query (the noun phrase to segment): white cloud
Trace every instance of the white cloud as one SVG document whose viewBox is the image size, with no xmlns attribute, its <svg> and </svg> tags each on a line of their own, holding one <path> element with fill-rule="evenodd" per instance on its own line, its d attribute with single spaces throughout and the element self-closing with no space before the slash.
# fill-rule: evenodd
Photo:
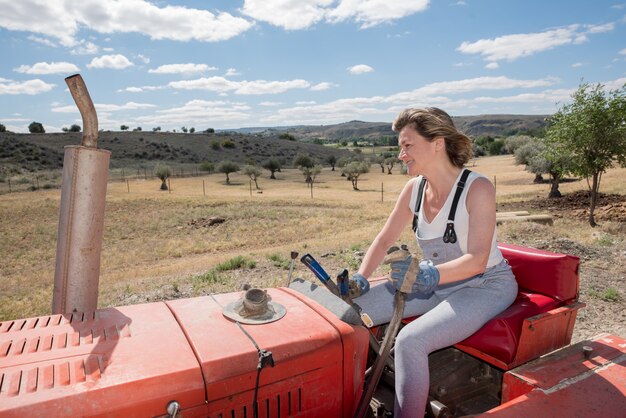
<svg viewBox="0 0 626 418">
<path fill-rule="evenodd" d="M 456 49 L 462 53 L 469 54 L 480 54 L 486 61 L 493 62 L 504 60 L 512 61 L 561 46 L 571 44 L 578 44 L 587 41 L 587 35 L 600 33 L 613 30 L 615 25 L 610 23 L 603 25 L 580 25 L 576 24 L 535 33 L 506 35 L 491 39 L 484 39 L 473 42 L 465 41 Z"/>
<path fill-rule="evenodd" d="M 242 9 L 243 13 L 257 20 L 266 22 L 288 30 L 295 30 L 308 28 L 321 21 L 326 21 L 334 23 L 352 20 L 361 23 L 361 28 L 365 28 L 399 19 L 424 10 L 428 7 L 429 0 L 396 0 L 392 2 L 384 0 L 333 0 L 246 0 Z"/>
<path fill-rule="evenodd" d="M 101 68 L 122 69 L 135 65 L 128 60 L 125 56 L 120 54 L 115 55 L 104 55 L 100 57 L 95 58 L 86 66 L 89 68 Z"/>
<path fill-rule="evenodd" d="M 46 38 L 39 37 L 37 36 L 31 35 L 26 38 L 28 39 L 34 42 L 35 42 L 51 47 L 55 48 L 59 46 L 58 45 L 50 40 Z"/>
<path fill-rule="evenodd" d="M 173 64 L 161 65 L 155 69 L 151 69 L 147 72 L 158 74 L 185 74 L 200 73 L 217 70 L 216 67 L 209 66 L 205 64 L 199 64 L 188 63 L 184 64 Z"/>
<path fill-rule="evenodd" d="M 157 107 L 156 105 L 150 104 L 145 104 L 132 102 L 128 102 L 122 105 L 110 104 L 94 104 L 94 106 L 98 112 L 113 112 L 118 111 L 129 110 L 148 109 Z M 72 104 L 67 106 L 60 106 L 52 107 L 50 111 L 57 113 L 73 113 L 78 112 L 78 108 Z"/>
<path fill-rule="evenodd" d="M 486 65 L 485 66 L 486 69 L 497 69 L 499 68 L 499 64 L 496 62 L 491 62 Z"/>
<path fill-rule="evenodd" d="M 167 88 L 164 86 L 142 86 L 140 87 L 133 86 L 129 87 L 126 87 L 128 88 L 118 90 L 118 92 L 123 92 L 138 93 L 148 91 L 152 91 L 161 90 Z"/>
<path fill-rule="evenodd" d="M 240 75 L 240 73 L 234 68 L 228 68 L 225 74 L 226 78 L 227 77 Z"/>
<path fill-rule="evenodd" d="M 244 103 L 220 101 L 192 100 L 179 107 L 175 107 L 158 111 L 154 114 L 139 117 L 130 123 L 152 126 L 194 126 L 198 129 L 203 129 L 206 127 L 214 127 L 230 122 L 241 125 L 250 119 L 250 106 Z"/>
<path fill-rule="evenodd" d="M 31 66 L 27 65 L 21 65 L 13 70 L 20 73 L 29 74 L 54 74 L 75 73 L 81 70 L 75 65 L 71 63 L 65 62 L 53 62 L 49 63 L 45 62 L 40 62 Z"/>
<path fill-rule="evenodd" d="M 552 78 L 548 78 L 533 80 L 527 80 L 511 79 L 507 77 L 502 76 L 498 77 L 479 77 L 470 79 L 442 82 L 431 83 L 413 91 L 423 95 L 456 94 L 482 90 L 501 90 L 527 88 L 547 87 L 555 84 L 559 80 Z"/>
<path fill-rule="evenodd" d="M 578 68 L 584 65 L 582 64 L 584 63 L 578 62 L 571 65 L 572 68 Z"/>
<path fill-rule="evenodd" d="M 99 51 L 99 47 L 93 43 L 88 41 L 81 40 L 70 52 L 71 54 L 76 55 L 96 55 Z"/>
<path fill-rule="evenodd" d="M 152 2 L 144 0 L 123 1 L 111 0 L 83 0 L 79 2 L 65 1 L 19 0 L 21 1 L 3 1 L 0 17 L 0 27 L 10 30 L 31 32 L 58 39 L 64 46 L 73 47 L 78 43 L 75 37 L 80 29 L 86 27 L 94 31 L 105 34 L 120 33 L 139 33 L 154 39 L 167 39 L 179 41 L 195 40 L 212 42 L 230 39 L 249 29 L 254 23 L 227 13 L 212 13 L 206 10 L 177 6 L 159 7 Z"/>
<path fill-rule="evenodd" d="M 261 106 L 265 106 L 270 107 L 279 106 L 283 104 L 282 102 L 275 102 L 269 101 L 265 101 L 258 104 Z"/>
<path fill-rule="evenodd" d="M 137 58 L 145 64 L 151 63 L 150 62 L 150 58 L 147 57 L 141 54 L 139 54 L 138 53 Z"/>
<path fill-rule="evenodd" d="M 312 86 L 311 86 L 310 90 L 315 91 L 322 91 L 327 90 L 333 87 L 337 86 L 338 85 L 328 82 L 321 82 L 317 84 Z"/>
<path fill-rule="evenodd" d="M 56 84 L 50 84 L 38 79 L 29 80 L 21 82 L 17 82 L 0 78 L 0 95 L 8 94 L 11 95 L 20 95 L 24 94 L 29 95 L 34 95 L 46 92 L 51 90 Z"/>
<path fill-rule="evenodd" d="M 624 55 L 626 55 L 626 48 L 622 49 L 620 52 L 619 50 L 619 54 Z"/>
<path fill-rule="evenodd" d="M 385 0 L 342 0 L 336 8 L 329 11 L 327 15 L 330 21 L 344 21 L 352 19 L 361 23 L 361 28 L 366 28 L 405 17 L 426 10 L 429 4 L 429 0 L 396 0 L 392 2 Z"/>
<path fill-rule="evenodd" d="M 359 64 L 347 68 L 348 72 L 351 74 L 357 74 L 355 75 L 373 72 L 374 70 L 371 66 L 363 64 Z"/>
<path fill-rule="evenodd" d="M 246 94 L 250 95 L 269 94 L 276 94 L 285 92 L 292 89 L 305 88 L 310 87 L 310 83 L 304 80 L 274 81 L 259 80 L 249 81 L 235 81 L 229 80 L 223 77 L 216 76 L 207 78 L 201 78 L 193 80 L 184 80 L 171 82 L 167 85 L 175 89 L 195 90 L 207 90 L 222 93 L 232 91 L 236 94 Z"/>
</svg>

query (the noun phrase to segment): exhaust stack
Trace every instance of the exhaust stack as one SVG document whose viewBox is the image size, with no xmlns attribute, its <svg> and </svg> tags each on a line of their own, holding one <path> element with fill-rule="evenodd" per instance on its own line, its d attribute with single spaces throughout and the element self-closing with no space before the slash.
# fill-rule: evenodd
<svg viewBox="0 0 626 418">
<path fill-rule="evenodd" d="M 52 314 L 60 314 L 77 311 L 81 312 L 94 311 L 97 307 L 98 291 L 106 193 L 110 155 L 110 151 L 97 149 L 98 123 L 96 111 L 85 84 L 81 76 L 77 74 L 65 79 L 83 120 L 83 130 L 81 145 L 65 146 L 55 273 L 52 307 Z"/>
</svg>

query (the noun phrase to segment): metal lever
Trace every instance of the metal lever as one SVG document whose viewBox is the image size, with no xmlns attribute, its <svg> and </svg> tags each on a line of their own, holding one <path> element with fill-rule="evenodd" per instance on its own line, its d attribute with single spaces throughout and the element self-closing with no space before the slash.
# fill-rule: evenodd
<svg viewBox="0 0 626 418">
<path fill-rule="evenodd" d="M 167 406 L 167 410 L 166 408 L 167 413 L 170 418 L 175 418 L 177 417 L 180 410 L 180 406 L 179 402 L 175 401 L 171 401 Z"/>
</svg>

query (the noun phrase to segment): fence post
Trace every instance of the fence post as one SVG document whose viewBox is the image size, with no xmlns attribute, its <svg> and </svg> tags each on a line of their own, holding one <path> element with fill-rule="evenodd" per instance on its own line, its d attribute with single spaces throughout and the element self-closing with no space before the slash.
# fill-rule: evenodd
<svg viewBox="0 0 626 418">
<path fill-rule="evenodd" d="M 10 193 L 12 192 L 11 187 L 11 183 L 10 178 L 6 179 L 8 180 L 9 193 Z"/>
<path fill-rule="evenodd" d="M 202 180 L 203 190 L 203 196 L 206 196 L 205 189 L 205 180 Z"/>
<path fill-rule="evenodd" d="M 128 178 L 127 180 L 126 178 L 127 189 L 128 193 L 130 193 L 129 182 Z"/>
<path fill-rule="evenodd" d="M 172 194 L 171 193 L 171 184 L 169 176 L 167 180 L 168 182 L 168 193 Z"/>
</svg>

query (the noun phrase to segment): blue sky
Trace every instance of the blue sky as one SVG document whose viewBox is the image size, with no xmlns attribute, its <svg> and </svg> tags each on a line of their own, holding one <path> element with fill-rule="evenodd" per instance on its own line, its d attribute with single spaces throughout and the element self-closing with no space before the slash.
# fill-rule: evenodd
<svg viewBox="0 0 626 418">
<path fill-rule="evenodd" d="M 193 127 L 197 130 L 247 127 L 333 124 L 353 120 L 390 122 L 401 109 L 413 106 L 439 106 L 454 116 L 488 114 L 550 114 L 569 101 L 571 93 L 583 82 L 604 84 L 610 90 L 626 84 L 626 1 L 585 0 L 523 1 L 497 0 L 226 0 L 222 1 L 178 0 L 0 0 L 0 122 L 13 132 L 26 132 L 31 121 L 41 122 L 49 133 L 74 124 L 83 124 L 63 78 L 80 72 L 95 104 L 101 129 L 116 130 L 123 124 L 133 128 L 170 130 Z"/>
</svg>

